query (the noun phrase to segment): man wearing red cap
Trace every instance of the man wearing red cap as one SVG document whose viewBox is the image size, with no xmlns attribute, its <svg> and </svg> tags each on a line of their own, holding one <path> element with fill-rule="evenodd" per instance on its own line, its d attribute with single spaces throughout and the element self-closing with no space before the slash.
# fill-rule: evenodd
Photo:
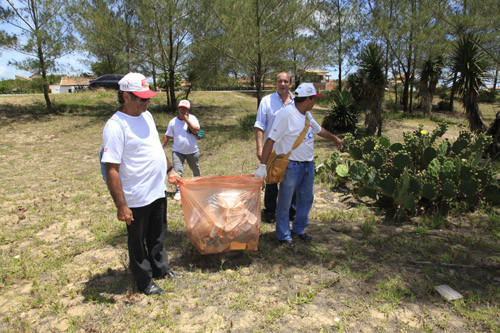
<svg viewBox="0 0 500 333">
<path fill-rule="evenodd" d="M 129 73 L 119 81 L 118 100 L 121 108 L 107 121 L 103 131 L 104 149 L 101 162 L 106 163 L 106 172 L 109 190 L 117 208 L 117 218 L 127 224 L 130 267 L 140 291 L 147 295 L 163 293 L 162 289 L 153 282 L 152 278 L 180 277 L 170 270 L 166 253 L 163 244 L 167 230 L 166 211 L 166 174 L 170 177 L 179 177 L 165 156 L 152 115 L 147 109 L 150 98 L 157 94 L 150 90 L 146 78 L 140 73 Z"/>
<path fill-rule="evenodd" d="M 190 102 L 187 100 L 181 100 L 178 105 L 178 116 L 170 120 L 164 137 L 162 141 L 163 148 L 167 144 L 169 140 L 173 140 L 172 156 L 172 160 L 175 171 L 181 176 L 183 175 L 183 164 L 186 159 L 194 177 L 199 177 L 201 173 L 199 165 L 199 161 L 200 153 L 196 135 L 197 135 L 200 129 L 200 125 L 198 120 L 194 115 L 190 114 Z M 178 186 L 173 200 L 180 200 L 181 197 Z"/>
<path fill-rule="evenodd" d="M 311 237 L 304 231 L 308 225 L 308 215 L 313 203 L 314 195 L 313 187 L 314 181 L 314 134 L 330 140 L 338 147 L 343 146 L 343 141 L 319 125 L 309 112 L 313 107 L 317 98 L 324 96 L 317 93 L 313 83 L 301 83 L 294 92 L 294 104 L 290 104 L 277 113 L 271 131 L 263 147 L 261 162 L 254 175 L 260 178 L 267 178 L 266 163 L 274 145 L 276 154 L 286 154 L 290 152 L 289 163 L 283 181 L 280 185 L 276 213 L 276 236 L 281 243 L 294 248 L 293 235 L 305 242 L 311 242 Z M 296 218 L 293 222 L 291 232 L 289 225 L 289 209 L 294 193 L 296 197 Z M 294 143 L 305 128 L 306 130 L 304 138 L 298 147 L 292 150 Z"/>
</svg>

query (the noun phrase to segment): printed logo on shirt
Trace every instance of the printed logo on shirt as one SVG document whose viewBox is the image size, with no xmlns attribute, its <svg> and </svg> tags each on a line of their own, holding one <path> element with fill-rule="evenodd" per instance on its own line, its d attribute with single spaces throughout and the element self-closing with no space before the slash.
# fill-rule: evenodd
<svg viewBox="0 0 500 333">
<path fill-rule="evenodd" d="M 310 125 L 310 131 L 309 129 L 304 139 L 304 141 L 306 141 L 312 139 L 314 134 L 314 129 L 312 125 Z"/>
<path fill-rule="evenodd" d="M 106 148 L 105 147 L 104 152 L 107 152 L 108 150 L 108 148 Z"/>
</svg>

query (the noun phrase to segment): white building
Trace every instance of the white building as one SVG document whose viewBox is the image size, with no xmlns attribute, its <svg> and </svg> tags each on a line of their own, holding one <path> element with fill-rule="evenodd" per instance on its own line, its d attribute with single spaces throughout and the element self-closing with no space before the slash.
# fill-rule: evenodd
<svg viewBox="0 0 500 333">
<path fill-rule="evenodd" d="M 53 94 L 66 93 L 73 93 L 80 90 L 84 90 L 88 88 L 89 78 L 83 77 L 62 77 L 59 85 L 49 85 L 50 90 Z"/>
</svg>

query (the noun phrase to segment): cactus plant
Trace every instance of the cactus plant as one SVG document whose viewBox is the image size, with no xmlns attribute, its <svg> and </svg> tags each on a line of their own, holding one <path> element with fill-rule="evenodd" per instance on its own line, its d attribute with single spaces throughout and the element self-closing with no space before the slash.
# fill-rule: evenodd
<svg viewBox="0 0 500 333">
<path fill-rule="evenodd" d="M 405 153 L 398 153 L 394 158 L 393 163 L 396 168 L 400 170 L 403 170 L 410 165 L 410 157 Z"/>
<path fill-rule="evenodd" d="M 367 168 L 366 164 L 360 161 L 356 161 L 350 165 L 349 170 L 349 174 L 353 180 L 358 181 L 362 180 L 365 175 Z"/>
<path fill-rule="evenodd" d="M 347 166 L 342 164 L 337 165 L 337 176 L 342 177 L 351 177 L 356 193 L 361 196 L 368 196 L 390 206 L 396 213 L 396 217 L 404 217 L 422 211 L 419 206 L 425 206 L 425 211 L 438 209 L 441 214 L 447 214 L 452 209 L 473 209 L 484 199 L 491 203 L 500 204 L 500 187 L 497 180 L 493 178 L 489 164 L 483 160 L 485 146 L 486 148 L 491 140 L 483 135 L 473 136 L 470 132 L 462 131 L 454 142 L 446 139 L 437 141 L 446 131 L 446 125 L 440 124 L 430 134 L 420 125 L 417 131 L 403 133 L 404 143 L 391 143 L 388 138 L 380 137 L 377 142 L 372 138 L 357 140 L 350 138 L 348 150 L 354 161 Z"/>
</svg>

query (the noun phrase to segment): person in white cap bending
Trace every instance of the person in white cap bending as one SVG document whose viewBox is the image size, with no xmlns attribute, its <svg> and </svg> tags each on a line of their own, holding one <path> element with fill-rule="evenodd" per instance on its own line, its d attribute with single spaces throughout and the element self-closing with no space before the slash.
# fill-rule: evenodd
<svg viewBox="0 0 500 333">
<path fill-rule="evenodd" d="M 312 205 L 314 196 L 313 187 L 315 170 L 313 161 L 314 153 L 314 134 L 330 140 L 339 148 L 343 146 L 343 141 L 333 134 L 321 127 L 314 119 L 309 111 L 313 108 L 316 98 L 324 96 L 317 93 L 313 83 L 303 83 L 294 91 L 294 104 L 289 104 L 276 114 L 271 132 L 264 145 L 260 164 L 254 175 L 259 178 L 265 178 L 267 174 L 266 163 L 274 145 L 276 154 L 286 154 L 291 151 L 294 143 L 306 126 L 306 116 L 309 120 L 309 125 L 302 143 L 295 149 L 291 153 L 283 182 L 280 185 L 276 213 L 276 236 L 281 243 L 294 248 L 293 235 L 305 242 L 311 242 L 311 237 L 304 231 L 308 225 L 308 215 Z M 296 195 L 296 218 L 293 222 L 291 232 L 289 226 L 289 210 L 294 192 Z"/>
<path fill-rule="evenodd" d="M 169 122 L 165 135 L 162 141 L 162 146 L 165 147 L 169 140 L 173 140 L 172 156 L 173 166 L 176 172 L 181 176 L 183 175 L 183 164 L 186 159 L 194 177 L 199 177 L 201 173 L 199 165 L 199 161 L 200 153 L 197 141 L 197 137 L 200 127 L 199 121 L 194 115 L 190 114 L 190 102 L 187 100 L 181 100 L 178 105 L 178 115 Z M 176 200 L 180 200 L 181 198 L 178 186 L 174 198 Z"/>
<path fill-rule="evenodd" d="M 101 162 L 106 163 L 106 172 L 109 190 L 117 208 L 117 216 L 119 220 L 126 222 L 127 226 L 130 267 L 139 290 L 147 295 L 163 293 L 162 289 L 154 283 L 153 278 L 175 278 L 180 276 L 172 272 L 169 267 L 167 255 L 164 248 L 164 241 L 167 229 L 166 210 L 166 176 L 180 178 L 165 156 L 152 115 L 147 109 L 150 98 L 157 94 L 150 90 L 146 78 L 140 73 L 128 73 L 119 82 L 118 100 L 121 108 L 107 121 L 103 131 L 103 152 Z"/>
</svg>

